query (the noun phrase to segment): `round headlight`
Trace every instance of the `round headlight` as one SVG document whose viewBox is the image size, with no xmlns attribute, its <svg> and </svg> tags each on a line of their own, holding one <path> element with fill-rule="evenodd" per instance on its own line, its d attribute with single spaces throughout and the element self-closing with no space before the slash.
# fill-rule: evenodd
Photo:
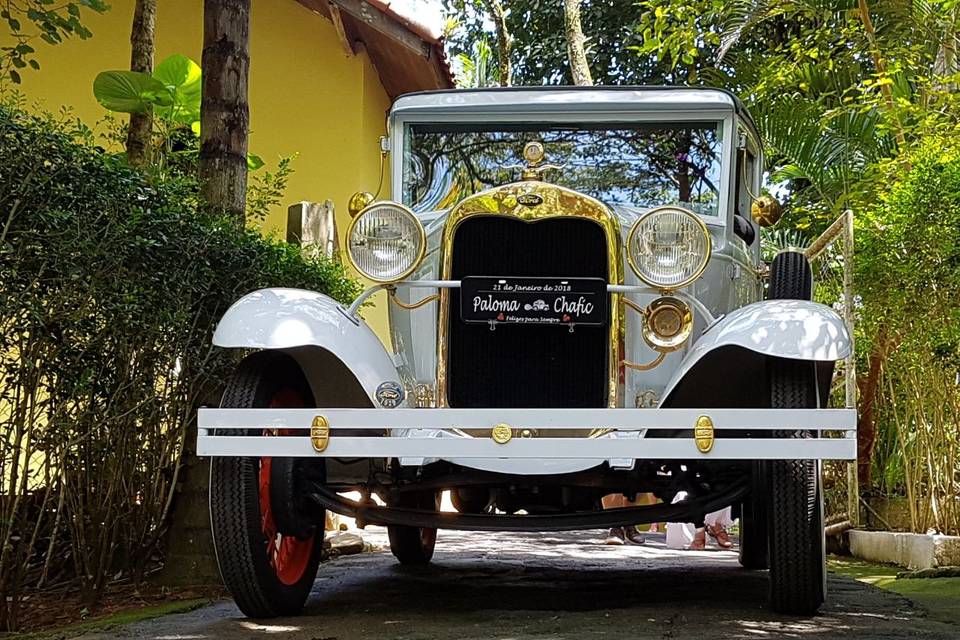
<svg viewBox="0 0 960 640">
<path fill-rule="evenodd" d="M 638 220 L 630 231 L 627 241 L 628 259 L 632 269 L 643 282 L 659 289 L 672 290 L 685 286 L 698 278 L 704 270 L 711 255 L 711 238 L 705 224 L 694 214 L 682 208 L 669 206 L 652 210 Z"/>
<path fill-rule="evenodd" d="M 369 279 L 379 283 L 390 283 L 404 279 L 418 267 L 424 256 L 426 247 L 426 239 L 423 226 L 412 212 L 405 206 L 391 202 L 377 202 L 363 209 L 352 221 L 347 234 L 348 242 L 348 258 L 356 270 Z"/>
</svg>

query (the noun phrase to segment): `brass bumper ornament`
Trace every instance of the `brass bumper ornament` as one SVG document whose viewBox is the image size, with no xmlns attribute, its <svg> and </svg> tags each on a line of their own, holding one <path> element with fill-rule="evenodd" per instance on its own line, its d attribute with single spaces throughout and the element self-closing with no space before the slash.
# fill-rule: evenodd
<svg viewBox="0 0 960 640">
<path fill-rule="evenodd" d="M 330 433 L 329 424 L 326 418 L 318 415 L 313 419 L 310 431 L 310 438 L 312 447 L 316 452 L 320 453 L 326 450 L 329 443 L 329 439 Z"/>
<path fill-rule="evenodd" d="M 694 432 L 694 437 L 697 448 L 700 452 L 705 454 L 711 452 L 714 442 L 714 426 L 710 417 L 706 416 L 700 416 L 696 422 Z"/>
</svg>

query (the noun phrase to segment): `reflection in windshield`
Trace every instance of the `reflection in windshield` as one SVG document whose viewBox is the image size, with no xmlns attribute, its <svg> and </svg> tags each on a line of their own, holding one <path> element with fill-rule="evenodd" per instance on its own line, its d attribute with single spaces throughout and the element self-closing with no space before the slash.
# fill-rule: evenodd
<svg viewBox="0 0 960 640">
<path fill-rule="evenodd" d="M 588 194 L 610 205 L 628 205 L 640 207 L 680 204 L 704 215 L 717 215 L 720 172 L 720 139 L 718 122 L 686 122 L 682 123 L 582 125 L 507 125 L 411 124 L 407 126 L 403 170 L 403 201 L 418 212 L 448 208 L 468 195 L 518 179 L 524 143 L 535 140 L 543 142 L 547 152 L 546 162 L 564 166 L 545 175 L 550 181 Z"/>
</svg>

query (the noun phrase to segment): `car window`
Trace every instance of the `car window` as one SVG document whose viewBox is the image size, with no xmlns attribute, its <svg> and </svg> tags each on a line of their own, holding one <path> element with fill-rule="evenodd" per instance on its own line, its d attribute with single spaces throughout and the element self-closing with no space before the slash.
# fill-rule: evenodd
<svg viewBox="0 0 960 640">
<path fill-rule="evenodd" d="M 719 122 L 679 122 L 669 123 L 572 125 L 554 124 L 498 124 L 486 126 L 475 124 L 408 124 L 405 131 L 402 200 L 418 212 L 451 207 L 462 198 L 482 190 L 516 180 L 519 174 L 515 166 L 524 164 L 521 150 L 527 142 L 537 140 L 545 145 L 548 162 L 563 168 L 546 174 L 550 181 L 588 194 L 608 204 L 640 207 L 679 204 L 707 216 L 717 216 L 721 170 L 721 127 Z"/>
</svg>

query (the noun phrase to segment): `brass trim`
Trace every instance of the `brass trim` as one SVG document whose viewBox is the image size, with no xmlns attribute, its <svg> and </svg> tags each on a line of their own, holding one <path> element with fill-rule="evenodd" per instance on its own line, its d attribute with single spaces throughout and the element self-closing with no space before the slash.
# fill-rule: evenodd
<svg viewBox="0 0 960 640">
<path fill-rule="evenodd" d="M 775 225 L 781 218 L 783 214 L 783 207 L 774 197 L 767 195 L 762 195 L 752 201 L 751 206 L 751 216 L 758 225 L 762 227 L 769 227 Z"/>
<path fill-rule="evenodd" d="M 602 227 L 607 241 L 608 267 L 608 283 L 623 284 L 622 238 L 618 220 L 602 202 L 568 188 L 538 181 L 526 181 L 506 185 L 478 193 L 463 200 L 452 209 L 447 217 L 440 244 L 441 279 L 450 279 L 452 267 L 452 245 L 458 227 L 466 219 L 478 216 L 506 216 L 533 223 L 542 220 L 561 217 L 580 217 L 594 221 Z M 608 377 L 608 408 L 618 407 L 619 374 L 620 368 L 619 348 L 623 338 L 623 311 L 620 293 L 611 293 L 609 299 L 611 319 L 609 332 Z M 437 407 L 448 407 L 447 390 L 447 353 L 450 289 L 441 289 L 437 339 Z M 535 207 L 523 206 L 517 202 L 517 195 L 534 194 L 543 198 L 543 203 Z"/>
<path fill-rule="evenodd" d="M 652 209 L 635 221 L 628 234 L 625 248 L 627 260 L 631 268 L 640 280 L 646 284 L 665 293 L 687 286 L 698 279 L 705 271 L 712 256 L 712 237 L 707 226 L 700 217 L 688 209 L 673 204 Z M 640 224 L 650 217 L 666 210 L 679 211 L 689 216 L 697 223 L 707 240 L 705 258 L 700 268 L 687 280 L 667 286 L 649 280 L 642 274 L 635 261 L 631 249 L 635 235 Z"/>
<path fill-rule="evenodd" d="M 389 299 L 400 308 L 408 310 L 414 310 L 423 306 L 440 298 L 439 294 L 434 294 L 427 296 L 419 301 L 414 303 L 405 303 L 397 297 L 395 289 L 389 289 L 388 292 Z"/>
<path fill-rule="evenodd" d="M 348 202 L 348 212 L 351 217 L 355 217 L 374 201 L 374 195 L 365 191 L 358 191 L 351 196 Z"/>
<path fill-rule="evenodd" d="M 491 433 L 491 438 L 497 443 L 502 445 L 507 443 L 512 439 L 513 435 L 512 428 L 507 423 L 499 423 L 492 428 Z"/>
<path fill-rule="evenodd" d="M 631 308 L 638 313 L 645 317 L 648 311 L 643 307 L 629 299 L 625 294 L 622 298 L 622 303 L 627 306 Z"/>
<path fill-rule="evenodd" d="M 624 366 L 633 370 L 644 371 L 651 370 L 661 364 L 667 355 L 667 351 L 659 351 L 657 357 L 651 362 L 644 364 L 639 364 L 624 360 L 622 362 Z"/>
<path fill-rule="evenodd" d="M 710 416 L 699 416 L 696 422 L 694 430 L 694 437 L 697 448 L 700 452 L 705 454 L 710 452 L 714 444 L 714 426 Z"/>
<path fill-rule="evenodd" d="M 680 349 L 688 340 L 692 334 L 694 321 L 692 310 L 686 302 L 674 297 L 665 296 L 656 299 L 649 304 L 645 311 L 643 325 L 641 331 L 642 336 L 647 344 L 656 351 L 671 352 Z M 656 315 L 669 307 L 681 314 L 681 325 L 673 335 L 663 335 L 657 332 L 654 324 Z"/>
<path fill-rule="evenodd" d="M 542 142 L 536 141 L 532 141 L 525 144 L 522 155 L 529 165 L 536 166 L 543 162 L 545 158 L 545 148 Z"/>
<path fill-rule="evenodd" d="M 319 453 L 325 451 L 329 443 L 330 432 L 328 420 L 323 415 L 318 415 L 313 419 L 310 431 L 310 436 L 311 444 L 314 450 Z"/>
<path fill-rule="evenodd" d="M 400 203 L 385 200 L 371 203 L 357 214 L 351 221 L 346 233 L 346 253 L 348 261 L 353 269 L 367 279 L 379 284 L 392 284 L 403 280 L 410 276 L 421 264 L 426 254 L 427 241 L 425 229 L 420 221 L 410 208 Z M 420 236 L 420 249 L 416 258 L 408 269 L 394 277 L 387 279 L 374 278 L 359 268 L 353 260 L 351 249 L 352 232 L 359 221 L 371 210 L 381 206 L 391 206 L 401 209 L 415 221 Z"/>
</svg>

